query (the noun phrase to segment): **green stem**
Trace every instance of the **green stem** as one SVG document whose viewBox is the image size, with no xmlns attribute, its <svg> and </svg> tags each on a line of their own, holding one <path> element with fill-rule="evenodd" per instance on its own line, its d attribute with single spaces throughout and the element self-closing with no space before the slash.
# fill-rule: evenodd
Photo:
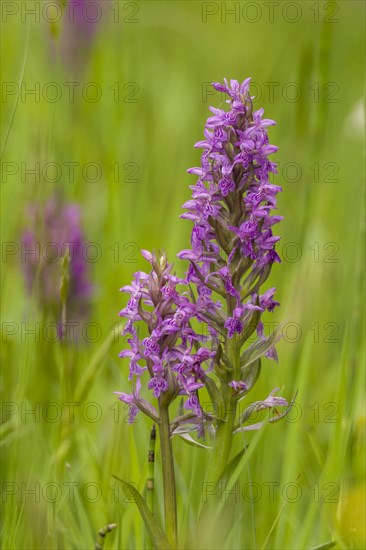
<svg viewBox="0 0 366 550">
<path fill-rule="evenodd" d="M 154 481 L 155 452 L 156 430 L 155 423 L 152 427 L 150 434 L 149 446 L 148 457 L 148 471 L 146 487 L 146 501 L 149 508 L 152 514 L 154 514 Z M 153 541 L 147 531 L 145 537 L 145 550 L 152 550 L 154 546 L 153 545 Z"/>
<path fill-rule="evenodd" d="M 165 524 L 166 535 L 169 542 L 173 548 L 177 548 L 177 519 L 176 496 L 175 479 L 173 455 L 170 434 L 169 412 L 167 407 L 160 407 L 160 420 L 159 424 L 160 442 L 162 462 L 162 466 L 164 493 L 164 502 Z"/>
<path fill-rule="evenodd" d="M 226 380 L 222 382 L 221 388 L 224 405 L 224 410 L 219 411 L 220 420 L 216 430 L 214 447 L 210 457 L 205 483 L 213 484 L 217 484 L 225 468 L 229 462 L 233 439 L 233 431 L 237 407 L 237 402 L 232 396 L 232 392 L 229 383 L 233 380 L 240 380 L 240 344 L 235 334 L 234 338 L 226 340 L 225 350 L 231 367 L 226 376 Z M 204 537 L 207 526 L 210 520 L 213 503 L 214 502 L 202 499 L 200 507 L 197 529 L 200 534 Z"/>
<path fill-rule="evenodd" d="M 210 472 L 211 477 L 209 481 L 216 483 L 218 482 L 223 471 L 229 461 L 233 438 L 232 434 L 235 421 L 236 403 L 229 401 L 226 406 L 226 410 L 225 421 L 217 428 L 214 450 L 212 454 L 212 458 Z"/>
<path fill-rule="evenodd" d="M 216 433 L 214 448 L 211 454 L 205 480 L 205 484 L 218 484 L 221 476 L 225 468 L 229 461 L 233 438 L 232 434 L 235 420 L 236 403 L 230 399 L 225 405 L 224 418 L 217 428 Z M 213 504 L 212 499 L 206 500 L 202 499 L 198 516 L 197 530 L 204 536 L 209 519 Z"/>
<path fill-rule="evenodd" d="M 228 376 L 226 384 L 223 388 L 223 393 L 225 410 L 221 416 L 222 420 L 217 429 L 213 453 L 211 459 L 211 464 L 209 468 L 209 477 L 206 479 L 211 482 L 217 483 L 222 473 L 230 458 L 230 454 L 233 440 L 233 430 L 235 422 L 237 403 L 232 397 L 231 393 L 231 389 L 228 385 L 231 380 L 240 380 L 240 345 L 236 335 L 231 339 L 227 339 L 226 346 L 226 354 L 232 367 L 232 371 Z"/>
</svg>

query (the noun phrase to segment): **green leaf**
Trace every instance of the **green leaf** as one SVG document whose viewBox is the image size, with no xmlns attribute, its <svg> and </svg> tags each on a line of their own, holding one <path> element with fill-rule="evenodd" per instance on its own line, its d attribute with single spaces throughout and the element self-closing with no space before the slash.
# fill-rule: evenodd
<svg viewBox="0 0 366 550">
<path fill-rule="evenodd" d="M 213 448 L 211 447 L 198 442 L 191 437 L 188 433 L 177 433 L 178 436 L 190 445 L 201 448 L 210 450 Z"/>
<path fill-rule="evenodd" d="M 157 550 L 171 550 L 171 547 L 164 533 L 149 509 L 142 495 L 132 485 L 116 476 L 112 475 L 121 485 L 126 497 L 132 497 L 136 503 L 149 534 Z"/>
<path fill-rule="evenodd" d="M 105 340 L 93 355 L 89 363 L 86 367 L 79 381 L 75 390 L 74 399 L 77 402 L 85 401 L 93 380 L 101 364 L 107 355 L 110 348 L 124 327 L 124 323 L 122 323 L 112 329 L 111 333 L 107 336 Z"/>
<path fill-rule="evenodd" d="M 241 380 L 246 383 L 248 392 L 255 384 L 259 376 L 261 369 L 261 360 L 257 359 L 256 361 L 247 365 L 241 369 Z"/>
<path fill-rule="evenodd" d="M 336 541 L 330 541 L 325 543 L 324 543 L 310 549 L 311 550 L 328 550 L 336 545 Z"/>
<path fill-rule="evenodd" d="M 242 370 L 256 361 L 270 349 L 281 337 L 280 333 L 282 326 L 275 329 L 271 335 L 267 338 L 257 341 L 244 351 L 241 357 L 241 364 Z"/>
<path fill-rule="evenodd" d="M 197 431 L 197 424 L 189 424 L 185 423 L 185 424 L 178 426 L 171 432 L 171 436 L 177 435 L 179 436 L 182 434 L 191 433 L 189 432 Z"/>
<path fill-rule="evenodd" d="M 212 402 L 219 410 L 222 410 L 224 403 L 222 396 L 222 395 L 213 379 L 206 375 L 204 375 L 203 380 L 208 392 Z"/>
<path fill-rule="evenodd" d="M 247 341 L 254 332 L 256 329 L 260 320 L 261 316 L 261 311 L 256 310 L 251 312 L 247 319 L 245 317 L 244 322 L 244 329 L 240 336 L 240 348 Z"/>
<path fill-rule="evenodd" d="M 246 445 L 241 451 L 234 456 L 226 466 L 223 471 L 219 479 L 219 482 L 224 482 L 226 483 L 233 473 L 247 449 Z"/>
</svg>

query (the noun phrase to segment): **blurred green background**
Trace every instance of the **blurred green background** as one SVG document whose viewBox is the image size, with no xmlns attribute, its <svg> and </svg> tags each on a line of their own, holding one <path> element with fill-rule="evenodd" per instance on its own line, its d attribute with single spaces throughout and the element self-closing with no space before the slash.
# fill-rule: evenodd
<svg viewBox="0 0 366 550">
<path fill-rule="evenodd" d="M 148 269 L 138 250 L 163 247 L 171 259 L 189 243 L 191 223 L 177 218 L 195 180 L 185 170 L 199 162 L 199 152 L 192 145 L 201 138 L 209 105 L 220 106 L 222 98 L 208 87 L 211 81 L 252 76 L 256 107 L 264 106 L 266 116 L 277 121 L 269 136 L 278 147 L 279 174 L 274 180 L 284 188 L 279 203 L 282 264 L 275 267 L 270 284 L 277 287 L 281 308 L 266 322 L 285 322 L 284 337 L 278 345 L 279 365 L 267 361 L 251 399 L 266 397 L 275 386 L 290 400 L 298 388 L 295 410 L 288 419 L 265 429 L 255 441 L 256 449 L 239 479 L 240 497 L 230 496 L 220 521 L 212 524 L 201 541 L 193 535 L 207 460 L 206 452 L 175 440 L 181 548 L 309 548 L 335 539 L 337 548 L 365 548 L 364 391 L 363 243 L 364 239 L 363 86 L 364 58 L 364 2 L 233 2 L 165 1 L 101 2 L 103 15 L 89 44 L 63 34 L 67 23 L 57 20 L 56 2 L 2 2 L 2 147 L 1 228 L 3 251 L 1 268 L 2 310 L 1 436 L 2 470 L 1 536 L 3 549 L 93 548 L 99 527 L 114 521 L 119 526 L 107 539 L 105 548 L 143 548 L 144 528 L 135 504 L 126 501 L 112 479 L 112 473 L 132 482 L 143 492 L 146 477 L 149 424 L 141 415 L 133 427 L 126 423 L 127 410 L 116 402 L 113 390 L 129 391 L 128 362 L 117 357 L 124 344 L 122 337 L 114 338 L 111 331 L 127 298 L 118 292 L 137 269 Z M 66 200 L 81 204 L 85 233 L 99 256 L 88 263 L 95 290 L 91 320 L 100 328 L 78 344 L 51 343 L 41 332 L 47 320 L 26 292 L 22 276 L 20 253 L 8 254 L 7 243 L 18 243 L 27 224 L 26 206 L 30 201 L 42 204 L 58 190 Z M 162 486 L 158 458 L 156 474 L 156 514 L 160 518 Z M 248 498 L 248 482 L 256 482 L 260 497 Z M 68 403 L 75 403 L 72 419 Z M 26 332 L 35 327 L 39 337 Z M 176 262 L 180 274 L 186 266 Z M 25 172 L 36 167 L 36 176 Z M 63 51 L 66 39 L 69 57 Z"/>
</svg>

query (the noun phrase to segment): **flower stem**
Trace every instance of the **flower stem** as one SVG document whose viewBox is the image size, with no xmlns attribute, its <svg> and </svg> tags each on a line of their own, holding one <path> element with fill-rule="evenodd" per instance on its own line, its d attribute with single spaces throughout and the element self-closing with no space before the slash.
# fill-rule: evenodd
<svg viewBox="0 0 366 550">
<path fill-rule="evenodd" d="M 229 387 L 229 391 L 224 391 L 225 410 L 223 411 L 222 420 L 217 429 L 213 454 L 212 453 L 211 467 L 209 470 L 211 478 L 209 481 L 217 483 L 224 469 L 229 462 L 231 449 L 233 440 L 233 432 L 235 421 L 237 405 L 237 401 L 233 399 Z M 227 339 L 226 346 L 226 353 L 232 367 L 231 379 L 240 379 L 240 345 L 235 334 L 233 339 Z"/>
<path fill-rule="evenodd" d="M 154 481 L 155 451 L 156 431 L 156 427 L 154 423 L 153 425 L 150 434 L 149 448 L 148 455 L 148 471 L 146 493 L 146 502 L 152 514 L 154 514 Z M 147 531 L 145 537 L 145 550 L 153 550 L 153 542 Z"/>
<path fill-rule="evenodd" d="M 176 494 L 174 464 L 170 433 L 169 413 L 167 407 L 160 407 L 160 420 L 159 427 L 161 452 L 164 493 L 164 502 L 165 524 L 166 535 L 169 542 L 173 548 L 177 548 L 177 521 Z"/>
<path fill-rule="evenodd" d="M 224 470 L 229 461 L 233 438 L 232 434 L 235 420 L 236 403 L 230 399 L 225 405 L 225 409 L 224 418 L 217 428 L 214 447 L 209 460 L 207 474 L 205 478 L 205 482 L 202 487 L 207 486 L 207 484 L 213 484 L 217 485 Z M 212 511 L 214 503 L 211 499 L 207 500 L 201 499 L 200 511 L 198 515 L 197 532 L 204 538 L 210 516 L 210 510 Z"/>
<path fill-rule="evenodd" d="M 218 427 L 216 435 L 215 446 L 212 459 L 213 465 L 211 472 L 212 478 L 212 482 L 216 483 L 219 481 L 220 477 L 229 461 L 233 438 L 232 434 L 235 420 L 236 403 L 230 402 L 227 405 L 226 417 L 224 422 Z"/>
</svg>

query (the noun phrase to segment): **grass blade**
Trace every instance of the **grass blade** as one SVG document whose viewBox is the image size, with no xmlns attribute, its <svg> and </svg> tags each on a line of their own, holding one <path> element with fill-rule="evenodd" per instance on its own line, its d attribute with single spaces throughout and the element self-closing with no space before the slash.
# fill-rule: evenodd
<svg viewBox="0 0 366 550">
<path fill-rule="evenodd" d="M 132 485 L 116 476 L 112 476 L 120 483 L 125 494 L 129 498 L 132 496 L 140 512 L 141 516 L 157 550 L 168 550 L 171 548 L 167 539 L 164 533 L 149 509 L 146 502 L 140 493 Z"/>
</svg>

